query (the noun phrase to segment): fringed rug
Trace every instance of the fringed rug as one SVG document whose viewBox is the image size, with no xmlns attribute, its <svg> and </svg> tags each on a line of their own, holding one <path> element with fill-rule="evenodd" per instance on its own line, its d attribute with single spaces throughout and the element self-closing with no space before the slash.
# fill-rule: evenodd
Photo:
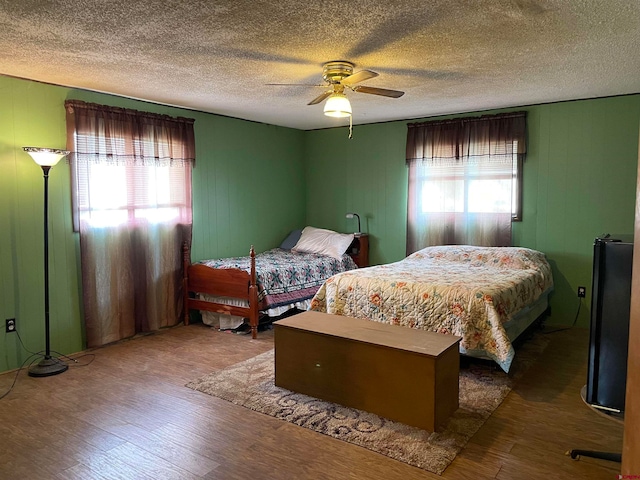
<svg viewBox="0 0 640 480">
<path fill-rule="evenodd" d="M 470 366 L 461 368 L 459 380 L 459 408 L 438 432 L 429 432 L 385 419 L 373 414 L 346 407 L 289 391 L 274 385 L 274 350 L 270 351 L 188 383 L 188 387 L 250 409 L 368 449 L 381 454 L 437 474 L 441 474 L 473 435 L 480 428 L 511 390 L 513 382 L 520 376 L 545 348 L 548 342 L 543 335 L 538 334 L 528 341 L 517 351 L 510 375 L 506 374 L 494 364 L 472 362 Z"/>
</svg>

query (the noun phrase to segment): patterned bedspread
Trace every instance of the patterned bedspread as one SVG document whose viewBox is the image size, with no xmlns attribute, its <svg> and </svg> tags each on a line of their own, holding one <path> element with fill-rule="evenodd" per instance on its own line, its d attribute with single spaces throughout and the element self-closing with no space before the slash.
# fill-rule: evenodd
<svg viewBox="0 0 640 480">
<path fill-rule="evenodd" d="M 312 298 L 324 281 L 335 274 L 357 268 L 350 255 L 344 254 L 340 260 L 326 255 L 293 252 L 279 248 L 275 248 L 256 255 L 256 272 L 260 310 L 264 310 L 294 303 Z M 244 270 L 250 273 L 250 257 L 246 256 L 202 261 L 198 262 L 213 268 L 236 268 Z"/>
<path fill-rule="evenodd" d="M 398 262 L 342 273 L 328 279 L 312 300 L 312 310 L 458 335 L 462 337 L 460 348 L 461 352 L 482 351 L 508 372 L 515 353 L 503 325 L 518 312 L 535 301 L 544 293 L 553 287 L 551 268 L 543 253 L 526 248 L 507 247 L 439 246 L 425 248 Z"/>
</svg>

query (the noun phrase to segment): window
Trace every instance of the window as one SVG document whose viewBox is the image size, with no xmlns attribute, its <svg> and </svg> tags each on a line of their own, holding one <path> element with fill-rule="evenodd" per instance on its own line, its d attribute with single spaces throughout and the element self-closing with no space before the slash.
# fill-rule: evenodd
<svg viewBox="0 0 640 480">
<path fill-rule="evenodd" d="M 79 231 L 81 221 L 92 227 L 104 227 L 128 224 L 133 225 L 143 223 L 153 224 L 179 222 L 191 224 L 191 169 L 194 162 L 195 148 L 192 120 L 76 101 L 66 101 L 68 130 L 72 153 L 72 190 L 74 209 L 74 230 Z"/>
<path fill-rule="evenodd" d="M 513 154 L 513 158 L 509 161 L 479 168 L 475 165 L 466 164 L 459 162 L 446 165 L 423 166 L 421 176 L 420 209 L 422 213 L 435 213 L 439 212 L 458 213 L 511 213 L 514 221 L 521 220 L 521 201 L 520 203 L 521 179 L 518 157 Z"/>
<path fill-rule="evenodd" d="M 67 146 L 70 151 L 74 229 L 79 232 L 82 276 L 82 295 L 87 345 L 92 348 L 145 332 L 176 324 L 182 320 L 182 246 L 191 242 L 192 215 L 191 210 L 191 174 L 195 159 L 194 120 L 69 100 L 65 104 L 67 116 Z"/>
<path fill-rule="evenodd" d="M 182 163 L 150 165 L 122 165 L 111 163 L 101 163 L 79 162 L 77 170 L 78 196 L 78 213 L 80 221 L 87 222 L 94 227 L 102 227 L 141 222 L 158 223 L 176 221 L 185 216 L 185 211 L 190 208 L 189 181 L 189 172 Z"/>
<path fill-rule="evenodd" d="M 407 230 L 407 255 L 428 245 L 463 244 L 494 246 L 511 245 L 511 221 L 522 219 L 522 169 L 525 152 L 526 117 L 524 111 L 518 113 L 409 124 L 407 143 L 407 164 L 409 168 L 409 184 Z"/>
</svg>

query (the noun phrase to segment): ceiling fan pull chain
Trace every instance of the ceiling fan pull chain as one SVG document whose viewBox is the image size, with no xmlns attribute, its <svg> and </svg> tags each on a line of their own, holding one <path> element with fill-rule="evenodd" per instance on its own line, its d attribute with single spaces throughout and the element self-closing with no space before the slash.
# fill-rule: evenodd
<svg viewBox="0 0 640 480">
<path fill-rule="evenodd" d="M 349 134 L 348 138 L 351 139 L 352 139 L 352 115 L 349 115 Z"/>
</svg>

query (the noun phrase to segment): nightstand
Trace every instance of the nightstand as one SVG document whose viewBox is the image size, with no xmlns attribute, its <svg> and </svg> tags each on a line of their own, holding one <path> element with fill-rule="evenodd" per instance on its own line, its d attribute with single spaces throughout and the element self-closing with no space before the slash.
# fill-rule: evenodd
<svg viewBox="0 0 640 480">
<path fill-rule="evenodd" d="M 348 250 L 349 255 L 350 255 L 358 267 L 361 268 L 369 266 L 369 241 L 367 233 L 356 233 L 353 241 L 351 245 Z"/>
</svg>

